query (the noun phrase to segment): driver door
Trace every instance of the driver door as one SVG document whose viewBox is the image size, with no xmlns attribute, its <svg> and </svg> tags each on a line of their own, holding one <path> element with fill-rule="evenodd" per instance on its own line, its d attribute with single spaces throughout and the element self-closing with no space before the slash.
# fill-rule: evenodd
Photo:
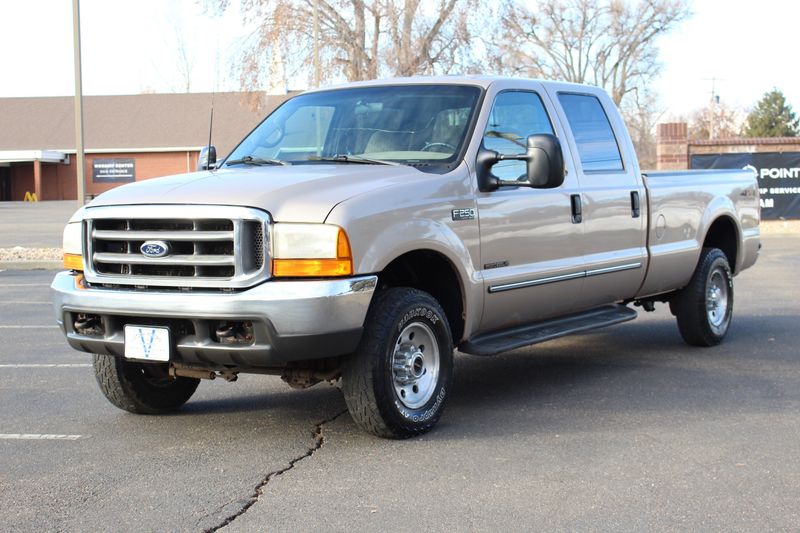
<svg viewBox="0 0 800 533">
<path fill-rule="evenodd" d="M 583 284 L 582 224 L 573 222 L 571 214 L 571 195 L 580 193 L 579 187 L 571 161 L 566 156 L 567 175 L 561 187 L 550 189 L 536 189 L 528 187 L 504 187 L 492 192 L 477 192 L 477 200 L 480 222 L 482 270 L 486 293 L 481 328 L 485 331 L 502 329 L 569 312 L 573 308 Z M 540 95 L 546 94 L 537 83 L 529 90 L 505 90 L 496 94 L 483 136 L 484 147 L 505 154 L 524 154 L 527 136 L 539 133 L 549 133 L 564 138 L 560 125 L 551 120 L 555 115 Z M 526 175 L 525 163 L 521 161 L 501 161 L 494 166 L 492 172 L 504 180 L 524 179 Z"/>
</svg>

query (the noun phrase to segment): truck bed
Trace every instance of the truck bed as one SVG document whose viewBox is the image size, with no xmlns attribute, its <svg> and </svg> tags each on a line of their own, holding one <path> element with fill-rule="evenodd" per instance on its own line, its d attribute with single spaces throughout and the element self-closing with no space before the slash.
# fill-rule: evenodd
<svg viewBox="0 0 800 533">
<path fill-rule="evenodd" d="M 692 170 L 688 171 L 647 171 L 642 174 L 647 189 L 648 215 L 647 239 L 649 258 L 648 271 L 638 296 L 643 297 L 658 294 L 685 286 L 691 277 L 697 263 L 702 246 L 702 239 L 709 230 L 709 226 L 723 212 L 736 213 L 736 217 L 726 216 L 722 219 L 736 227 L 736 259 L 730 262 L 735 274 L 753 264 L 757 258 L 759 238 L 759 211 L 758 188 L 752 172 L 748 170 Z"/>
</svg>

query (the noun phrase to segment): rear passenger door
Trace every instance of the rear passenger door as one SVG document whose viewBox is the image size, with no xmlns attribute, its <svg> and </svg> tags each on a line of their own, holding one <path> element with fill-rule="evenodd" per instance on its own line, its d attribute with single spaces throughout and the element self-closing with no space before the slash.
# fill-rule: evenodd
<svg viewBox="0 0 800 533">
<path fill-rule="evenodd" d="M 644 278 L 647 260 L 646 237 L 646 194 L 632 144 L 614 104 L 604 91 L 573 92 L 574 86 L 567 90 L 556 90 L 551 95 L 557 102 L 562 121 L 571 132 L 568 136 L 579 180 L 582 212 L 584 262 L 586 270 L 586 278 L 576 304 L 576 309 L 585 309 L 634 297 Z"/>
</svg>

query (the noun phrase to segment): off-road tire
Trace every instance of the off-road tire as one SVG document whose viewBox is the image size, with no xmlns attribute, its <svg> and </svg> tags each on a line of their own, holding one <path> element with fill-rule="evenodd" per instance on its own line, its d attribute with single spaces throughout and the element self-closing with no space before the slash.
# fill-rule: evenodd
<svg viewBox="0 0 800 533">
<path fill-rule="evenodd" d="M 428 293 L 413 288 L 390 288 L 376 294 L 370 306 L 365 323 L 364 333 L 356 352 L 347 357 L 342 367 L 342 391 L 351 416 L 358 426 L 368 432 L 381 437 L 400 439 L 421 435 L 434 427 L 443 412 L 445 401 L 451 391 L 453 364 L 453 344 L 450 328 L 445 314 L 438 302 Z M 418 408 L 411 409 L 405 406 L 396 390 L 396 378 L 394 368 L 396 345 L 400 345 L 401 335 L 409 326 L 424 327 L 433 334 L 438 352 L 438 378 L 432 381 L 430 399 Z"/>
<path fill-rule="evenodd" d="M 716 248 L 704 248 L 695 271 L 688 285 L 676 293 L 670 301 L 671 312 L 676 316 L 679 330 L 682 337 L 688 345 L 706 347 L 718 345 L 726 335 L 731 323 L 734 297 L 732 272 L 726 256 L 722 251 Z M 723 289 L 726 289 L 726 304 L 719 324 L 714 324 L 710 316 L 709 306 L 709 290 L 715 276 L 717 281 L 721 279 L 724 283 Z"/>
<path fill-rule="evenodd" d="M 136 363 L 123 358 L 100 354 L 95 354 L 93 360 L 95 376 L 102 392 L 111 403 L 122 410 L 138 414 L 161 414 L 175 411 L 190 398 L 198 387 L 199 379 L 181 377 L 169 378 L 167 372 L 167 363 Z"/>
</svg>

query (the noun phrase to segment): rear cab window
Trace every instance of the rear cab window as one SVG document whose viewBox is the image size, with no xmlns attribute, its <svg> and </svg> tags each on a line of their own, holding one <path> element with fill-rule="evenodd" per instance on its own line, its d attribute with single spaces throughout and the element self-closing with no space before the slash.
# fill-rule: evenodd
<svg viewBox="0 0 800 533">
<path fill-rule="evenodd" d="M 576 145 L 582 168 L 585 173 L 600 172 L 612 172 L 625 171 L 618 143 L 608 118 L 599 99 L 592 95 L 565 93 L 558 93 L 558 98 L 570 127 Z"/>
</svg>

